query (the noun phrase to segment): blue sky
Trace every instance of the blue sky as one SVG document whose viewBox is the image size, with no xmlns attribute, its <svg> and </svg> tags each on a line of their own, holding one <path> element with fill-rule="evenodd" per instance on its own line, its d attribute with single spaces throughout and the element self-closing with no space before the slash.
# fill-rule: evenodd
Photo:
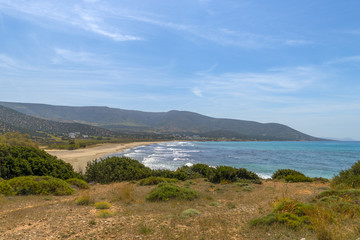
<svg viewBox="0 0 360 240">
<path fill-rule="evenodd" d="M 279 0 L 270 1 L 266 0 L 249 1 L 235 0 L 185 0 L 181 1 L 163 0 L 77 0 L 48 1 L 18 0 L 0 0 L 0 100 L 5 101 L 41 103 L 77 106 L 106 106 L 127 109 L 161 112 L 175 109 L 192 111 L 215 117 L 282 123 L 308 134 L 320 137 L 348 137 L 360 140 L 360 1 L 304 0 L 299 1 Z"/>
</svg>

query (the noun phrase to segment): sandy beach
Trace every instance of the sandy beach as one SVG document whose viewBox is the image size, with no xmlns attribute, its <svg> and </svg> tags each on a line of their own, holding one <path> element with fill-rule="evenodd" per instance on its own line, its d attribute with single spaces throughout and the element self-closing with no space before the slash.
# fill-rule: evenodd
<svg viewBox="0 0 360 240">
<path fill-rule="evenodd" d="M 112 153 L 122 152 L 126 149 L 130 149 L 139 146 L 154 144 L 159 142 L 131 142 L 133 143 L 113 144 L 102 144 L 87 148 L 82 149 L 70 150 L 45 150 L 46 152 L 59 158 L 73 165 L 75 171 L 80 171 L 84 172 L 86 168 L 87 162 L 94 160 Z"/>
</svg>

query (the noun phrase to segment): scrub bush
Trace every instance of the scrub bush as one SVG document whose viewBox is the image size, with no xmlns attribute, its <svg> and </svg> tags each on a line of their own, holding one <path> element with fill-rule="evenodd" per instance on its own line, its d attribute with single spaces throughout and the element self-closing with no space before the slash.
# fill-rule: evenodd
<svg viewBox="0 0 360 240">
<path fill-rule="evenodd" d="M 75 178 L 70 178 L 72 179 L 67 179 L 66 182 L 70 184 L 72 186 L 74 186 L 80 189 L 89 189 L 89 187 L 87 183 L 83 180 Z"/>
<path fill-rule="evenodd" d="M 179 180 L 170 178 L 156 177 L 149 177 L 144 179 L 143 179 L 139 181 L 139 185 L 143 186 L 146 185 L 157 185 L 157 184 L 166 182 L 169 183 L 175 183 Z"/>
<path fill-rule="evenodd" d="M 153 189 L 147 197 L 146 200 L 151 201 L 166 201 L 171 199 L 188 200 L 193 200 L 199 196 L 199 193 L 191 189 L 187 188 L 181 188 L 175 185 L 167 183 L 161 183 L 154 189 Z"/>
<path fill-rule="evenodd" d="M 63 180 L 55 178 L 48 176 L 24 176 L 22 177 L 18 177 L 14 178 L 0 182 L 0 193 L 7 195 L 9 194 L 20 195 L 51 195 L 49 194 L 58 195 L 72 195 L 75 191 L 68 183 Z"/>
<path fill-rule="evenodd" d="M 136 180 L 142 179 L 151 176 L 152 171 L 150 168 L 146 167 L 138 161 L 125 157 L 109 157 L 102 160 L 95 160 L 87 164 L 85 177 L 88 182 L 92 182 L 92 181 L 104 184 L 115 182 L 127 181 Z"/>
<path fill-rule="evenodd" d="M 333 178 L 331 185 L 333 188 L 340 189 L 356 188 L 360 188 L 360 161 L 357 161 L 351 168 L 347 170 L 340 171 L 338 175 Z"/>
<path fill-rule="evenodd" d="M 290 169 L 279 169 L 272 175 L 272 179 L 281 180 L 281 179 L 286 181 L 287 182 L 311 182 L 314 180 L 311 178 L 306 176 L 302 173 L 298 171 Z"/>
<path fill-rule="evenodd" d="M 9 179 L 22 176 L 50 176 L 61 179 L 78 178 L 82 179 L 84 177 L 78 173 L 74 172 L 72 165 L 61 160 L 47 153 L 43 150 L 34 147 L 24 146 L 16 146 L 0 145 L 0 177 L 4 179 Z"/>
</svg>

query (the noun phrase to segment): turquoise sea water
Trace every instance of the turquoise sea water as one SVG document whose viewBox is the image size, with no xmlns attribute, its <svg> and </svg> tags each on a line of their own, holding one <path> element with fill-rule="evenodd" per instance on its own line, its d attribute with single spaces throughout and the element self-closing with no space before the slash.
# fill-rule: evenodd
<svg viewBox="0 0 360 240">
<path fill-rule="evenodd" d="M 224 165 L 247 169 L 257 173 L 264 178 L 269 178 L 276 170 L 287 168 L 294 169 L 302 172 L 311 177 L 322 177 L 331 178 L 341 170 L 347 169 L 360 159 L 360 142 L 350 142 L 325 141 L 321 142 L 172 142 L 162 143 L 139 147 L 127 150 L 124 153 L 112 155 L 122 155 L 136 159 L 151 168 L 164 168 L 174 170 L 184 165 L 189 165 L 197 163 L 204 163 L 213 166 Z"/>
</svg>

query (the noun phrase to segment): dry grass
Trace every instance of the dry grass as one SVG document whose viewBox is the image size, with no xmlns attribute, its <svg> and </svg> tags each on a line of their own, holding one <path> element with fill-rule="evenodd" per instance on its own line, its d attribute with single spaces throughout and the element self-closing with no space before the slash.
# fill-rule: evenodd
<svg viewBox="0 0 360 240">
<path fill-rule="evenodd" d="M 200 197 L 194 201 L 174 200 L 163 202 L 151 202 L 145 201 L 146 197 L 155 186 L 140 186 L 129 183 L 117 183 L 106 185 L 92 185 L 89 191 L 83 190 L 77 191 L 74 196 L 53 197 L 50 201 L 40 196 L 6 197 L 0 210 L 0 239 L 141 239 L 264 239 L 317 239 L 315 232 L 306 230 L 302 231 L 290 230 L 280 226 L 273 226 L 269 228 L 251 228 L 248 223 L 251 219 L 261 216 L 271 211 L 273 203 L 284 197 L 294 199 L 303 202 L 310 200 L 313 196 L 320 192 L 319 188 L 328 186 L 327 184 L 313 183 L 297 183 L 287 184 L 280 182 L 266 181 L 262 185 L 250 184 L 255 188 L 251 191 L 242 191 L 240 186 L 232 184 L 219 185 L 207 182 L 202 179 L 195 179 L 193 183 L 179 182 L 178 186 L 190 185 L 190 188 L 200 192 Z M 97 217 L 100 211 L 91 206 L 80 206 L 76 205 L 75 199 L 87 194 L 94 202 L 103 201 L 111 202 L 111 213 L 117 213 L 113 216 L 108 218 Z M 202 214 L 194 217 L 183 217 L 182 212 L 190 208 L 195 209 Z M 213 202 L 219 202 L 217 207 L 209 206 Z"/>
</svg>

